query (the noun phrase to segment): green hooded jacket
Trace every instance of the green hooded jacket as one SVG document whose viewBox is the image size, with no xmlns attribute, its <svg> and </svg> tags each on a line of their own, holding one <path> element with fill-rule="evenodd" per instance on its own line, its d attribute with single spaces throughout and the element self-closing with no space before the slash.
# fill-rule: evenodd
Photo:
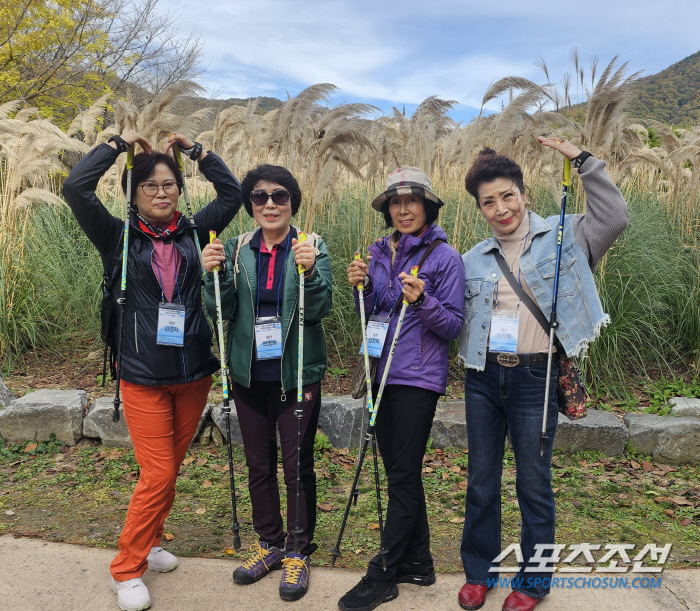
<svg viewBox="0 0 700 611">
<path fill-rule="evenodd" d="M 226 346 L 229 374 L 232 380 L 246 387 L 250 387 L 251 365 L 253 354 L 255 317 L 254 298 L 257 288 L 256 257 L 249 244 L 254 232 L 250 232 L 230 239 L 225 246 L 226 262 L 226 271 L 220 274 L 222 317 L 225 325 L 228 320 Z M 330 261 L 325 243 L 315 234 L 309 234 L 308 239 L 316 242 L 316 259 L 313 273 L 305 277 L 304 369 L 302 376 L 303 386 L 319 382 L 323 379 L 326 367 L 326 346 L 322 319 L 329 314 L 332 304 L 332 281 Z M 298 313 L 299 277 L 293 257 L 289 257 L 286 264 L 282 290 L 282 334 L 283 340 L 281 376 L 283 394 L 297 387 L 298 341 Z M 212 319 L 216 322 L 216 310 L 214 278 L 212 273 L 205 273 L 204 296 L 207 309 Z"/>
</svg>

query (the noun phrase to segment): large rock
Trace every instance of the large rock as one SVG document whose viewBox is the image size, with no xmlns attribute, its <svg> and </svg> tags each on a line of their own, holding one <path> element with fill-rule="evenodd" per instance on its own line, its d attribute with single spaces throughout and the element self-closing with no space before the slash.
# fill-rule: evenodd
<svg viewBox="0 0 700 611">
<path fill-rule="evenodd" d="M 212 419 L 221 433 L 225 442 L 227 439 L 227 434 L 226 417 L 223 408 L 223 403 L 222 403 L 212 409 L 211 414 Z M 241 434 L 236 409 L 231 401 L 230 410 L 230 417 L 231 437 L 232 443 L 242 444 L 243 440 Z"/>
<path fill-rule="evenodd" d="M 448 447 L 464 449 L 468 448 L 465 409 L 465 405 L 464 400 L 454 400 L 447 403 L 439 401 L 437 405 L 436 412 L 430 435 L 432 438 L 432 447 L 437 448 L 444 448 Z"/>
<path fill-rule="evenodd" d="M 331 445 L 336 448 L 356 447 L 361 440 L 362 412 L 364 405 L 364 399 L 354 399 L 349 395 L 335 396 L 323 397 L 321 407 L 319 419 L 319 426 L 328 438 Z M 367 424 L 365 421 L 365 429 Z"/>
<path fill-rule="evenodd" d="M 650 455 L 660 461 L 675 464 L 700 464 L 700 418 L 690 417 L 662 416 L 647 414 L 627 414 L 624 419 L 629 429 L 629 443 L 637 451 L 645 455 Z"/>
<path fill-rule="evenodd" d="M 601 452 L 611 456 L 618 456 L 624 453 L 628 437 L 627 427 L 613 414 L 609 412 L 589 409 L 586 417 L 572 421 L 560 413 L 558 417 L 557 427 L 554 442 L 554 450 L 559 449 L 572 453 L 582 451 L 593 450 Z"/>
<path fill-rule="evenodd" d="M 0 377 L 0 407 L 7 407 L 15 398 L 13 394 L 9 390 L 5 384 L 1 376 Z"/>
<path fill-rule="evenodd" d="M 9 405 L 0 411 L 0 435 L 6 439 L 42 441 L 49 440 L 51 434 L 55 434 L 56 438 L 68 445 L 75 445 L 82 437 L 83 409 L 87 405 L 86 392 L 79 390 L 39 390 L 12 401 Z"/>
<path fill-rule="evenodd" d="M 679 416 L 700 417 L 700 399 L 695 398 L 675 397 L 670 399 L 669 404 L 674 405 L 670 411 L 670 415 Z"/>
<path fill-rule="evenodd" d="M 100 439 L 103 445 L 111 447 L 133 447 L 133 446 L 123 413 L 123 407 L 121 404 L 119 410 L 120 417 L 119 422 L 113 422 L 112 419 L 114 404 L 114 399 L 109 397 L 103 397 L 94 401 L 88 413 L 85 417 L 83 423 L 83 436 L 91 438 L 96 438 Z"/>
</svg>

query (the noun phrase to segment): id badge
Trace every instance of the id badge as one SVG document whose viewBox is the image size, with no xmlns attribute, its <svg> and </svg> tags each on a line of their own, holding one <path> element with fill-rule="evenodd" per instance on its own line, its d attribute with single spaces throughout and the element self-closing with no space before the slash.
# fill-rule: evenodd
<svg viewBox="0 0 700 611">
<path fill-rule="evenodd" d="M 185 305 L 174 303 L 160 303 L 158 313 L 157 338 L 157 345 L 180 347 L 184 346 L 185 314 Z"/>
<path fill-rule="evenodd" d="M 262 360 L 277 359 L 282 357 L 282 329 L 281 318 L 276 315 L 271 317 L 257 317 L 255 324 L 255 340 L 256 344 L 257 360 Z"/>
<path fill-rule="evenodd" d="M 489 350 L 495 352 L 504 352 L 517 353 L 518 339 L 519 314 L 517 311 L 501 310 L 495 310 L 492 314 L 489 344 Z"/>
<path fill-rule="evenodd" d="M 374 315 L 371 316 L 366 328 L 368 351 L 369 356 L 378 358 L 381 357 L 389 325 L 385 318 Z M 360 355 L 364 355 L 364 343 L 360 348 Z"/>
</svg>

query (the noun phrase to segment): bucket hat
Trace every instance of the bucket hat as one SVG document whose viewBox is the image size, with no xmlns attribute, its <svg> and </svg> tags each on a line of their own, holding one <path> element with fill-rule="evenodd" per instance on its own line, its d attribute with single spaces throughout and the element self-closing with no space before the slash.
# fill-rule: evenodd
<svg viewBox="0 0 700 611">
<path fill-rule="evenodd" d="M 440 207 L 445 203 L 436 195 L 431 191 L 431 182 L 427 174 L 418 168 L 414 167 L 404 167 L 397 170 L 388 176 L 386 190 L 374 199 L 371 205 L 376 210 L 381 211 L 383 203 L 394 196 L 399 195 L 415 194 L 435 203 Z"/>
</svg>

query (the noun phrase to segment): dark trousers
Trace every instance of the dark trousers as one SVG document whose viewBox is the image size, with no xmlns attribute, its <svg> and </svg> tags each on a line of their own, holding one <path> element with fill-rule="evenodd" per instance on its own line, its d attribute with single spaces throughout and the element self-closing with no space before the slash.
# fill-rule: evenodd
<svg viewBox="0 0 700 611">
<path fill-rule="evenodd" d="M 389 497 L 384 534 L 387 570 L 383 570 L 381 558 L 378 554 L 370 561 L 367 574 L 370 578 L 381 581 L 392 580 L 401 562 L 421 562 L 430 558 L 430 536 L 421 474 L 426 446 L 431 429 L 439 394 L 433 391 L 405 385 L 386 385 L 375 423 L 378 444 L 387 475 Z"/>
<path fill-rule="evenodd" d="M 489 579 L 498 577 L 498 564 L 493 561 L 501 552 L 501 479 L 506 433 L 510 434 L 516 466 L 516 492 L 522 519 L 521 548 L 524 561 L 512 581 L 513 589 L 535 599 L 548 594 L 551 571 L 537 569 L 539 562 L 528 562 L 535 555 L 537 545 L 545 545 L 544 557 L 550 556 L 555 534 L 555 504 L 551 483 L 551 457 L 558 416 L 556 397 L 558 364 L 555 360 L 552 369 L 546 431 L 548 436 L 544 456 L 540 456 L 540 441 L 546 380 L 546 365 L 507 367 L 486 361 L 485 371 L 466 370 L 465 399 L 469 455 L 465 518 L 461 548 L 461 556 L 468 584 L 487 585 Z M 506 560 L 506 565 L 515 565 L 514 554 Z"/>
<path fill-rule="evenodd" d="M 298 421 L 293 412 L 297 409 L 296 389 L 288 389 L 285 402 L 281 400 L 281 384 L 267 381 L 252 381 L 249 388 L 234 383 L 232 390 L 244 445 L 247 466 L 249 471 L 249 490 L 253 512 L 253 526 L 260 540 L 288 552 L 293 551 L 296 516 L 297 433 Z M 316 479 L 314 469 L 314 443 L 321 403 L 320 383 L 303 386 L 301 430 L 301 477 L 299 511 L 299 524 L 303 532 L 299 537 L 299 551 L 305 555 L 311 554 L 318 546 L 312 542 L 316 523 Z M 278 448 L 277 443 L 277 429 L 279 433 L 287 501 L 287 532 L 285 532 L 280 509 L 280 498 L 277 475 Z"/>
</svg>

